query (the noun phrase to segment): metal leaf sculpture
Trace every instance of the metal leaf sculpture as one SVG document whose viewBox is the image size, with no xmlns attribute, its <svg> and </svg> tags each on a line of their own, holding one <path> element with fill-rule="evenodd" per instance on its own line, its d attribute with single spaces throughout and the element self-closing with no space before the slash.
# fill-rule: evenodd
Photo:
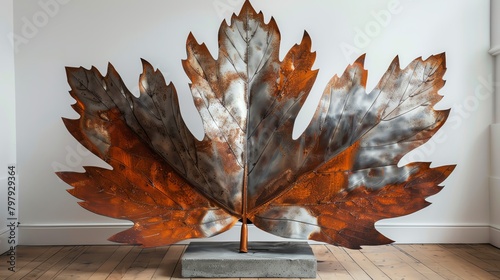
<svg viewBox="0 0 500 280">
<path fill-rule="evenodd" d="M 93 212 L 115 218 L 134 221 L 133 227 L 110 238 L 114 242 L 137 244 L 149 247 L 169 244 L 187 239 L 213 236 L 229 229 L 240 220 L 242 224 L 241 251 L 247 251 L 247 224 L 251 222 L 264 231 L 283 237 L 316 240 L 350 248 L 393 242 L 375 230 L 374 223 L 379 220 L 408 214 L 428 206 L 426 198 L 440 191 L 440 184 L 454 169 L 453 165 L 431 168 L 429 163 L 418 162 L 399 167 L 398 163 L 405 154 L 427 141 L 446 121 L 449 110 L 436 111 L 432 107 L 442 98 L 437 92 L 444 85 L 445 55 L 439 54 L 426 59 L 418 58 L 401 70 L 397 56 L 372 92 L 365 93 L 367 72 L 363 67 L 364 55 L 348 66 L 341 77 L 334 76 L 326 87 L 318 108 L 309 125 L 300 137 L 292 139 L 292 131 L 295 119 L 316 79 L 317 70 L 311 70 L 315 58 L 309 35 L 305 33 L 301 42 L 291 48 L 282 61 L 279 60 L 280 33 L 273 18 L 266 24 L 261 13 L 257 13 L 247 0 L 238 15 L 233 15 L 230 26 L 222 22 L 219 32 L 219 52 L 217 60 L 213 59 L 205 45 L 197 43 L 191 33 L 187 40 L 187 59 L 183 61 L 184 69 L 192 82 L 190 86 L 194 101 L 203 121 L 205 136 L 200 142 L 192 135 L 182 119 L 174 86 L 166 83 L 161 73 L 143 60 L 143 72 L 140 76 L 140 97 L 134 97 L 110 64 L 105 77 L 96 69 L 66 68 L 72 96 L 77 102 L 72 106 L 81 117 L 75 120 L 64 119 L 66 127 L 79 142 L 110 165 L 112 169 L 85 166 L 85 172 L 59 172 L 59 177 L 73 187 L 69 192 L 81 200 L 80 205 Z"/>
</svg>

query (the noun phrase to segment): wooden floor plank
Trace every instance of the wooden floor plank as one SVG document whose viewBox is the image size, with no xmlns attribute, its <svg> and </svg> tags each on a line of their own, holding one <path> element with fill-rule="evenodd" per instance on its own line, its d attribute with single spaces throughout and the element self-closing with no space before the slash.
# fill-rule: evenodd
<svg viewBox="0 0 500 280">
<path fill-rule="evenodd" d="M 316 280 L 347 279 L 433 279 L 500 279 L 500 249 L 487 244 L 404 244 L 366 247 L 361 250 L 352 250 L 329 245 L 315 244 L 311 246 L 316 257 L 318 266 Z M 145 249 L 137 246 L 126 246 L 121 246 L 20 246 L 17 251 L 17 273 L 10 273 L 4 263 L 0 272 L 0 279 L 14 280 L 19 279 L 83 279 L 98 280 L 102 279 L 117 280 L 135 279 L 140 280 L 158 279 L 175 280 L 199 280 L 207 278 L 182 278 L 180 259 L 187 245 L 174 245 L 165 247 Z M 272 280 L 272 278 L 225 278 L 220 280 Z M 275 280 L 300 280 L 297 278 L 278 278 Z M 5 254 L 0 257 L 0 261 L 5 261 L 9 258 Z"/>
<path fill-rule="evenodd" d="M 426 244 L 428 245 L 412 245 L 412 247 L 416 249 L 416 253 L 411 253 L 418 258 L 426 259 L 430 262 L 438 263 L 440 267 L 444 268 L 456 276 L 454 278 L 448 275 L 447 279 L 495 279 L 494 275 L 483 270 L 463 259 L 451 252 L 438 245 Z M 437 272 L 442 276 L 442 272 Z"/>
<path fill-rule="evenodd" d="M 453 259 L 448 262 L 445 262 L 445 264 L 450 264 L 453 268 L 458 266 L 462 274 L 467 279 L 494 279 L 497 277 L 488 271 L 498 272 L 498 267 L 494 267 L 470 254 L 464 254 L 462 250 L 458 249 L 454 246 L 439 245 L 435 245 L 435 246 L 444 250 L 449 254 L 453 254 Z"/>
<path fill-rule="evenodd" d="M 299 278 L 257 278 L 260 280 L 302 280 Z M 228 279 L 235 280 L 239 280 L 241 279 L 246 280 L 249 278 L 230 278 Z M 215 280 L 224 280 L 228 278 L 226 278 L 219 278 Z M 203 279 L 204 278 L 198 278 L 198 280 L 203 280 Z M 192 280 L 195 280 L 195 278 L 192 278 Z M 207 280 L 206 279 L 205 277 L 204 280 Z M 210 280 L 212 280 L 211 278 Z"/>
<path fill-rule="evenodd" d="M 459 274 L 449 270 L 449 269 L 441 264 L 441 263 L 430 256 L 425 252 L 425 244 L 423 248 L 422 245 L 415 244 L 409 245 L 398 245 L 398 248 L 407 254 L 410 255 L 419 261 L 427 267 L 445 279 L 462 279 Z"/>
<path fill-rule="evenodd" d="M 368 280 L 372 279 L 364 270 L 360 269 L 359 265 L 355 263 L 355 262 L 343 248 L 331 245 L 325 245 L 328 249 L 337 259 L 340 263 L 346 270 L 354 279 L 364 280 Z"/>
<path fill-rule="evenodd" d="M 428 254 L 434 254 L 434 259 L 442 263 L 442 265 L 455 272 L 459 273 L 462 278 L 466 279 L 495 279 L 496 277 L 492 274 L 488 272 L 483 270 L 477 266 L 471 263 L 467 260 L 447 250 L 440 245 L 427 245 L 425 248 Z"/>
<path fill-rule="evenodd" d="M 363 250 L 363 254 L 369 259 L 381 270 L 392 279 L 427 279 L 422 273 L 401 259 L 399 255 L 395 253 L 391 246 L 371 246 L 367 247 Z"/>
<path fill-rule="evenodd" d="M 40 266 L 41 266 L 49 259 L 60 251 L 63 247 L 61 246 L 55 246 L 53 247 L 48 247 L 48 250 L 47 250 L 30 262 L 28 263 L 16 272 L 16 274 L 6 279 L 12 280 L 15 279 L 20 279 L 26 276 L 36 269 Z M 27 278 L 25 279 L 29 279 L 31 278 Z"/>
<path fill-rule="evenodd" d="M 186 278 L 183 278 L 181 274 L 181 265 L 180 258 L 175 265 L 172 276 L 171 276 L 170 280 L 186 280 Z"/>
<path fill-rule="evenodd" d="M 500 272 L 500 261 L 494 262 L 490 262 L 488 258 L 483 255 L 480 255 L 480 252 L 476 251 L 472 247 L 460 245 L 452 244 L 445 244 L 440 246 L 449 251 L 468 262 L 488 272 Z"/>
<path fill-rule="evenodd" d="M 50 270 L 53 270 L 53 267 L 63 258 L 73 251 L 76 250 L 75 247 L 71 246 L 63 246 L 62 248 L 41 264 L 31 271 L 25 276 L 24 275 L 23 279 L 38 279 L 45 273 Z"/>
<path fill-rule="evenodd" d="M 232 277 L 233 278 L 208 278 L 208 280 L 209 279 L 212 280 L 240 280 L 240 278 L 236 278 Z M 192 280 L 207 280 L 207 279 L 207 278 L 203 278 L 193 277 L 195 278 L 189 278 Z M 266 278 L 266 280 L 271 280 L 274 278 Z M 280 280 L 284 280 L 284 278 L 280 278 Z M 243 278 L 246 280 L 249 278 Z M 188 278 L 184 278 L 182 279 L 186 279 Z"/>
<path fill-rule="evenodd" d="M 50 247 L 43 246 L 23 247 L 18 246 L 15 250 L 15 265 L 14 269 L 16 272 L 21 270 L 26 265 L 50 249 Z M 9 277 L 15 277 L 15 273 L 13 273 L 9 270 L 10 264 L 9 265 L 10 255 L 2 254 L 0 257 L 0 279 L 6 279 Z"/>
<path fill-rule="evenodd" d="M 491 258 L 495 258 L 496 259 L 500 258 L 500 248 L 494 247 L 493 245 L 487 244 L 472 244 L 467 246 L 472 247 L 476 250 L 490 255 Z"/>
<path fill-rule="evenodd" d="M 336 256 L 332 254 L 330 250 L 324 245 L 312 245 L 311 247 L 316 257 L 317 261 L 317 272 L 318 278 L 322 280 L 339 279 L 344 279 L 349 280 L 354 279 L 344 267 L 340 263 Z"/>
<path fill-rule="evenodd" d="M 66 269 L 59 274 L 53 279 L 57 280 L 78 279 L 87 279 L 91 277 L 98 269 L 104 262 L 106 262 L 116 249 L 112 247 L 106 246 L 90 246 L 76 258 L 74 262 L 67 266 Z"/>
<path fill-rule="evenodd" d="M 498 273 L 498 269 L 500 269 L 500 249 L 488 244 L 473 244 L 471 245 L 456 245 L 459 247 L 463 247 L 463 250 L 467 251 L 472 255 L 486 263 L 488 263 L 492 267 L 497 269 L 490 270 L 486 270 L 494 274 Z"/>
<path fill-rule="evenodd" d="M 147 279 L 151 279 L 159 266 L 163 256 L 165 255 L 168 250 L 168 247 L 161 247 L 157 248 L 146 248 L 142 250 L 138 258 L 136 258 L 122 278 L 124 280 Z"/>
<path fill-rule="evenodd" d="M 134 246 L 127 254 L 118 265 L 117 265 L 106 279 L 107 280 L 120 280 L 127 271 L 132 264 L 139 255 L 142 250 L 142 248 L 138 246 Z"/>
<path fill-rule="evenodd" d="M 394 254 L 420 273 L 428 279 L 439 280 L 446 279 L 437 273 L 428 267 L 420 261 L 414 257 L 408 254 L 401 249 L 397 246 L 391 246 L 387 248 Z"/>
<path fill-rule="evenodd" d="M 131 251 L 134 246 L 115 246 L 113 247 L 118 247 L 114 250 L 112 255 L 93 273 L 89 279 L 90 280 L 98 280 L 105 279 L 109 276 L 110 272 L 114 270 L 120 264 L 127 254 Z"/>
<path fill-rule="evenodd" d="M 208 278 L 208 279 L 209 279 L 212 280 L 239 280 L 242 278 Z M 207 278 L 202 278 L 194 277 L 196 278 L 190 278 L 190 280 L 207 280 L 207 279 Z M 272 278 L 266 278 L 266 280 L 272 280 Z M 286 280 L 288 279 L 280 278 L 280 280 Z M 245 280 L 249 278 L 244 278 Z M 185 279 L 189 279 L 187 278 L 182 278 Z"/>
<path fill-rule="evenodd" d="M 151 279 L 170 279 L 174 276 L 175 269 L 178 265 L 180 258 L 187 247 L 184 245 L 171 245 L 168 249 L 165 255 L 161 261 L 160 260 L 159 266 L 156 270 Z"/>
<path fill-rule="evenodd" d="M 367 274 L 373 279 L 379 279 L 381 280 L 386 279 L 390 279 L 389 277 L 368 258 L 363 254 L 363 250 L 361 250 L 343 249 L 363 271 Z"/>
<path fill-rule="evenodd" d="M 46 271 L 37 278 L 35 279 L 45 280 L 49 280 L 53 279 L 62 272 L 82 254 L 89 246 L 76 246 L 74 247 L 67 247 L 71 249 L 67 252 L 61 251 L 53 258 L 54 264 Z"/>
</svg>

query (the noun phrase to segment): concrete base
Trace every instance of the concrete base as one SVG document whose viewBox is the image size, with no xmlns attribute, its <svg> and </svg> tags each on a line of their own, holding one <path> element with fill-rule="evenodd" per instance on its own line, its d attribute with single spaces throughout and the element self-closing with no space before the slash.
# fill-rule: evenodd
<svg viewBox="0 0 500 280">
<path fill-rule="evenodd" d="M 316 259 L 308 243 L 306 242 L 250 242 L 248 248 L 248 253 L 239 253 L 239 242 L 191 242 L 181 259 L 182 271 L 182 277 L 226 278 L 315 278 L 317 269 Z"/>
</svg>

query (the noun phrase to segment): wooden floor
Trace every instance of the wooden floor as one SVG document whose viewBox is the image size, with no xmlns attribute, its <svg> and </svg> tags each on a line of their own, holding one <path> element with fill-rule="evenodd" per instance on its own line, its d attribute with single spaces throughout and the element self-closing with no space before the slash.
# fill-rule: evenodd
<svg viewBox="0 0 500 280">
<path fill-rule="evenodd" d="M 318 262 L 317 279 L 467 279 L 500 279 L 500 250 L 490 245 L 478 245 L 394 245 L 367 247 L 361 250 L 352 250 L 326 245 L 311 245 Z M 179 259 L 185 249 L 185 245 L 173 245 L 173 246 L 149 249 L 131 246 L 54 246 L 50 247 L 38 246 L 21 246 L 16 249 L 16 273 L 9 272 L 8 255 L 0 255 L 0 279 L 139 279 L 181 279 Z M 224 278 L 230 280 L 236 278 Z M 241 278 L 248 280 L 252 278 Z"/>
</svg>

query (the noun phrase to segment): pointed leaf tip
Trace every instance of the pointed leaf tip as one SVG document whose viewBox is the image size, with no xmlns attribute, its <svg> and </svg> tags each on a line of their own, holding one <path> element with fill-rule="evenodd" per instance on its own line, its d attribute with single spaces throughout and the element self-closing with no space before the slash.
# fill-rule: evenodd
<svg viewBox="0 0 500 280">
<path fill-rule="evenodd" d="M 366 57 L 366 53 L 365 53 L 361 55 L 356 59 L 357 60 L 353 63 L 356 64 L 361 64 L 359 65 L 364 66 L 365 61 Z"/>
<path fill-rule="evenodd" d="M 147 70 L 150 70 L 151 72 L 155 72 L 155 70 L 151 63 L 150 63 L 146 60 L 141 58 L 141 63 L 143 67 L 143 73 L 147 72 Z"/>
<path fill-rule="evenodd" d="M 399 66 L 400 64 L 399 55 L 396 55 L 391 63 L 392 64 L 394 64 Z"/>
<path fill-rule="evenodd" d="M 238 16 L 241 16 L 242 12 L 246 12 L 250 14 L 257 14 L 256 10 L 254 8 L 251 4 L 249 0 L 246 0 L 243 5 Z M 261 12 L 258 13 L 261 14 Z"/>
<path fill-rule="evenodd" d="M 307 44 L 308 48 L 311 49 L 312 45 L 312 41 L 310 36 L 307 31 L 304 31 L 301 42 L 301 44 Z"/>
</svg>

